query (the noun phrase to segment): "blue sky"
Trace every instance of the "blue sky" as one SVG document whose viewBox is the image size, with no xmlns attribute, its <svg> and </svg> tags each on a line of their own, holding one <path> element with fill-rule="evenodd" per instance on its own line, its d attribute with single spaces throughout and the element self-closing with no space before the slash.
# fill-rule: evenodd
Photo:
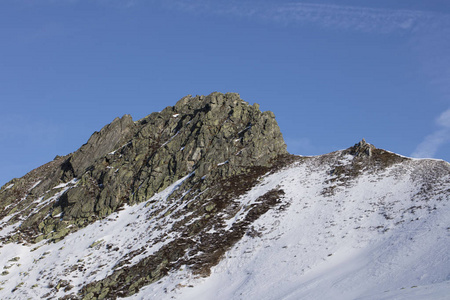
<svg viewBox="0 0 450 300">
<path fill-rule="evenodd" d="M 376 146 L 407 156 L 440 158 L 450 162 L 450 0 L 315 1 L 296 1 L 264 0 L 260 1 L 142 0 L 5 0 L 0 2 L 0 141 L 0 185 L 51 160 L 57 155 L 64 155 L 74 151 L 87 141 L 90 135 L 123 114 L 132 114 L 134 121 L 174 103 L 185 95 L 205 95 L 214 91 L 239 93 L 245 101 L 259 103 L 262 110 L 273 110 L 291 153 L 306 155 L 322 154 L 351 146 L 363 138 Z"/>
</svg>

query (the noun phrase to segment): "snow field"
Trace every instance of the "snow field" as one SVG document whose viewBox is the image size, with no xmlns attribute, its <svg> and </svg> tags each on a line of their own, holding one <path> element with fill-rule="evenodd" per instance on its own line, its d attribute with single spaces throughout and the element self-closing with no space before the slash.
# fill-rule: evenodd
<svg viewBox="0 0 450 300">
<path fill-rule="evenodd" d="M 205 278 L 194 278 L 185 270 L 173 273 L 158 283 L 144 288 L 130 299 L 294 299 L 425 299 L 447 299 L 450 292 L 450 257 L 448 189 L 450 184 L 447 176 L 443 176 L 440 182 L 434 182 L 437 192 L 430 198 L 420 199 L 421 182 L 414 181 L 418 171 L 426 161 L 411 160 L 401 165 L 394 166 L 379 173 L 365 174 L 345 182 L 345 186 L 335 186 L 332 194 L 323 192 L 335 183 L 330 183 L 329 166 L 319 166 L 313 161 L 302 163 L 264 178 L 261 183 L 240 199 L 243 207 L 248 206 L 261 195 L 278 186 L 286 192 L 281 205 L 262 216 L 253 224 L 256 230 L 262 233 L 261 237 L 246 236 L 233 247 L 219 264 L 213 268 L 211 277 Z M 228 228 L 241 217 L 239 213 L 229 221 Z M 350 163 L 344 159 L 342 163 Z"/>
<path fill-rule="evenodd" d="M 450 213 L 449 208 L 450 174 L 439 176 L 427 173 L 435 162 L 426 160 L 409 160 L 381 171 L 365 171 L 358 177 L 340 178 L 333 174 L 329 161 L 324 162 L 318 157 L 298 162 L 274 174 L 264 176 L 256 186 L 238 199 L 240 210 L 225 221 L 227 230 L 231 230 L 233 224 L 245 218 L 251 205 L 272 189 L 282 189 L 285 193 L 279 204 L 251 224 L 253 234 L 246 235 L 227 252 L 220 263 L 213 267 L 211 277 L 199 278 L 192 275 L 186 265 L 157 282 L 143 288 L 129 299 L 387 299 L 447 299 L 450 292 Z M 8 243 L 0 248 L 0 265 L 3 269 L 0 278 L 0 299 L 34 299 L 63 296 L 69 293 L 77 293 L 85 284 L 107 277 L 117 268 L 133 264 L 157 251 L 164 245 L 176 238 L 175 233 L 167 234 L 176 220 L 172 217 L 187 204 L 180 199 L 169 202 L 168 198 L 190 174 L 144 203 L 128 207 L 67 236 L 64 240 L 53 244 L 41 243 L 29 246 Z M 352 157 L 336 154 L 333 163 L 344 167 L 351 163 Z M 3 234 L 15 228 L 6 226 L 1 232 Z M 55 287 L 63 282 L 69 283 L 56 291 Z M 57 186 L 64 191 L 71 186 Z"/>
</svg>

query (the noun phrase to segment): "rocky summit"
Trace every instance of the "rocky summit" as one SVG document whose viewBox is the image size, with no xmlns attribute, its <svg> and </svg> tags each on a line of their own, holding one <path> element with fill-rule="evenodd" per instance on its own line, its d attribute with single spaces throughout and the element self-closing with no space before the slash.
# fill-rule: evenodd
<svg viewBox="0 0 450 300">
<path fill-rule="evenodd" d="M 87 143 L 75 152 L 64 157 L 58 157 L 53 161 L 31 172 L 21 179 L 14 179 L 6 185 L 14 185 L 3 193 L 1 202 L 2 216 L 12 216 L 7 224 L 22 223 L 15 234 L 7 239 L 15 241 L 37 242 L 43 239 L 57 241 L 69 233 L 105 217 L 126 204 L 131 205 L 144 201 L 186 175 L 193 174 L 185 185 L 196 185 L 202 191 L 213 182 L 248 173 L 259 168 L 270 168 L 279 156 L 287 154 L 286 147 L 273 113 L 269 112 L 261 113 L 257 104 L 252 106 L 240 99 L 239 94 L 226 94 L 214 93 L 205 97 L 183 97 L 175 106 L 166 108 L 161 112 L 152 114 L 134 123 L 129 114 L 117 119 L 91 136 Z"/>
<path fill-rule="evenodd" d="M 250 105 L 234 93 L 223 94 L 215 92 L 207 96 L 184 97 L 175 104 L 137 121 L 125 114 L 95 133 L 75 152 L 55 159 L 20 178 L 11 180 L 0 189 L 0 265 L 3 269 L 0 278 L 0 299 L 113 299 L 127 297 L 131 299 L 328 299 L 389 299 L 393 297 L 443 297 L 450 292 L 450 242 L 449 231 L 450 165 L 444 161 L 411 159 L 377 148 L 363 140 L 348 149 L 313 157 L 289 155 L 273 112 L 260 112 L 258 104 Z"/>
</svg>

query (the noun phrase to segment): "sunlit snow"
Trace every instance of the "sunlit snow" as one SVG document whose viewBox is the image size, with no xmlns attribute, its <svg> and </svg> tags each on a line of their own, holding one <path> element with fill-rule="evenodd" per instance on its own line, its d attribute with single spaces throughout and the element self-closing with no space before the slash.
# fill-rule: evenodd
<svg viewBox="0 0 450 300">
<path fill-rule="evenodd" d="M 332 180 L 336 177 L 330 173 L 329 165 L 314 158 L 297 163 L 274 174 L 264 176 L 256 186 L 239 198 L 240 208 L 236 214 L 225 220 L 225 229 L 230 230 L 233 224 L 243 219 L 248 209 L 261 196 L 275 188 L 284 190 L 285 194 L 280 204 L 263 215 L 252 224 L 258 235 L 246 235 L 227 252 L 219 264 L 213 267 L 211 277 L 203 278 L 193 276 L 187 265 L 171 273 L 159 281 L 143 288 L 129 299 L 354 299 L 447 299 L 450 292 L 450 266 L 449 205 L 450 174 L 431 183 L 435 192 L 427 198 L 419 198 L 424 178 L 433 178 L 427 175 L 430 160 L 409 160 L 379 172 L 368 172 L 339 184 Z M 128 207 L 69 235 L 63 240 L 53 244 L 21 245 L 10 243 L 0 247 L 0 259 L 3 269 L 0 280 L 0 299 L 40 299 L 62 280 L 67 280 L 73 287 L 69 293 L 75 293 L 87 283 L 104 278 L 112 273 L 116 264 L 132 251 L 141 251 L 123 266 L 131 265 L 159 250 L 164 245 L 176 238 L 176 233 L 167 234 L 170 217 L 189 203 L 176 202 L 168 204 L 164 200 L 179 188 L 188 175 L 146 202 Z M 350 156 L 341 156 L 335 163 L 346 166 L 351 160 Z M 66 293 L 61 289 L 51 295 L 62 298 Z M 57 186 L 64 191 L 77 181 Z M 156 208 L 160 209 L 157 217 L 150 218 L 150 213 Z M 15 229 L 15 226 L 2 229 L 2 235 Z"/>
</svg>

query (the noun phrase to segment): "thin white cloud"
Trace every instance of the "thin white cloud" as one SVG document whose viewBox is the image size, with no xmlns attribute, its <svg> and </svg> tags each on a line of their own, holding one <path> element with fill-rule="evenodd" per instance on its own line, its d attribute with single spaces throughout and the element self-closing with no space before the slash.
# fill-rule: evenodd
<svg viewBox="0 0 450 300">
<path fill-rule="evenodd" d="M 239 17 L 254 18 L 281 23 L 287 25 L 292 24 L 313 23 L 327 28 L 338 29 L 348 29 L 369 32 L 375 32 L 386 33 L 394 31 L 416 29 L 428 23 L 436 23 L 437 18 L 446 19 L 448 16 L 420 11 L 406 10 L 375 9 L 373 8 L 323 4 L 301 3 L 292 3 L 266 2 L 256 4 L 246 1 L 242 1 L 238 2 L 232 1 L 223 2 L 199 0 L 188 1 L 172 0 L 167 0 L 163 3 L 166 7 L 201 14 L 208 14 L 231 15 Z"/>
<path fill-rule="evenodd" d="M 113 6 L 121 8 L 129 8 L 133 7 L 137 5 L 139 0 L 98 0 L 96 1 L 103 5 Z"/>
<path fill-rule="evenodd" d="M 431 134 L 425 137 L 425 139 L 418 145 L 416 149 L 411 155 L 412 157 L 421 158 L 430 158 L 434 157 L 440 147 L 449 142 L 450 142 L 450 108 L 441 114 L 436 120 L 436 123 L 438 126 L 437 130 Z"/>
<path fill-rule="evenodd" d="M 371 32 L 390 32 L 394 30 L 400 30 L 409 29 L 415 26 L 418 20 L 428 16 L 421 12 L 401 10 L 374 9 L 370 8 L 318 4 L 296 3 L 298 4 L 288 4 L 277 8 L 276 10 L 267 12 L 268 17 L 276 18 L 281 22 L 289 23 L 294 22 L 301 22 L 314 23 L 329 28 L 339 28 L 348 29 Z"/>
<path fill-rule="evenodd" d="M 444 128 L 449 129 L 450 129 L 450 109 L 449 109 L 445 111 L 437 118 L 437 120 L 436 121 L 438 125 Z"/>
<path fill-rule="evenodd" d="M 97 3 L 101 5 L 107 6 L 111 6 L 119 8 L 130 8 L 136 6 L 140 0 L 38 0 L 40 1 L 32 0 L 15 0 L 15 2 L 31 6 L 51 5 L 55 5 L 55 4 L 59 5 L 63 4 L 64 5 L 71 5 L 81 3 L 83 2 L 93 4 Z"/>
</svg>

